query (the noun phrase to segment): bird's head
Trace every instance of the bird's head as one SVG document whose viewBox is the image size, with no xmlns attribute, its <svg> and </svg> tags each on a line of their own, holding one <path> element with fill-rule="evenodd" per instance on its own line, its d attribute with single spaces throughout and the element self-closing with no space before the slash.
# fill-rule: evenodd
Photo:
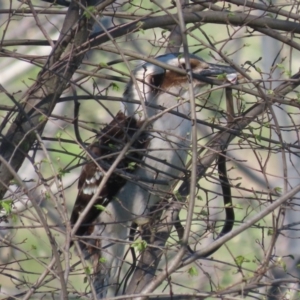
<svg viewBox="0 0 300 300">
<path fill-rule="evenodd" d="M 123 102 L 126 113 L 131 115 L 141 110 L 141 106 L 133 103 L 133 100 L 142 101 L 146 104 L 154 104 L 166 107 L 172 106 L 176 104 L 175 100 L 180 98 L 185 99 L 189 98 L 188 86 L 189 82 L 186 73 L 187 63 L 183 54 L 179 53 L 175 54 L 167 54 L 156 57 L 157 64 L 147 62 L 137 67 L 133 73 L 136 81 L 130 80 L 124 93 L 123 97 L 125 101 Z M 203 80 L 210 78 L 216 77 L 223 74 L 227 76 L 233 82 L 238 76 L 235 70 L 230 66 L 207 63 L 196 55 L 190 54 L 189 53 L 189 62 L 193 76 L 192 84 L 195 94 L 199 92 L 200 88 L 208 83 Z M 171 69 L 165 68 L 162 64 L 166 64 L 173 68 Z M 177 67 L 179 70 L 175 71 Z"/>
</svg>

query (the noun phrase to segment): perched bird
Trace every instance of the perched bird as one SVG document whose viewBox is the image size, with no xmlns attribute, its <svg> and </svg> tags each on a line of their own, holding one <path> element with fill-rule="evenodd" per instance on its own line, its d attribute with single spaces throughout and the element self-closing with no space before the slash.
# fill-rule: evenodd
<svg viewBox="0 0 300 300">
<path fill-rule="evenodd" d="M 134 80 L 130 80 L 123 95 L 122 110 L 99 134 L 96 140 L 89 148 L 93 159 L 88 162 L 83 168 L 78 183 L 79 191 L 71 217 L 72 225 L 76 222 L 80 214 L 93 196 L 102 179 L 103 171 L 107 170 L 125 144 L 131 141 L 131 148 L 117 166 L 116 171 L 108 180 L 106 184 L 98 196 L 96 203 L 106 207 L 105 212 L 95 208 L 90 210 L 78 230 L 76 235 L 89 235 L 99 237 L 91 243 L 98 247 L 94 261 L 99 267 L 99 258 L 103 258 L 99 274 L 103 280 L 103 285 L 112 284 L 114 275 L 122 262 L 122 256 L 128 235 L 130 224 L 134 221 L 139 225 L 147 222 L 149 217 L 149 210 L 162 199 L 172 194 L 172 185 L 176 179 L 182 178 L 189 149 L 191 128 L 188 80 L 187 76 L 151 63 L 144 63 L 133 71 Z M 194 75 L 192 82 L 194 93 L 199 93 L 201 88 L 207 84 L 203 79 L 223 74 L 236 74 L 235 70 L 228 66 L 207 63 L 195 55 L 189 54 L 189 62 Z M 157 62 L 161 62 L 185 70 L 187 65 L 183 54 L 168 54 L 156 57 Z M 134 141 L 130 140 L 143 124 L 146 128 Z M 129 173 L 133 175 L 131 179 Z"/>
</svg>

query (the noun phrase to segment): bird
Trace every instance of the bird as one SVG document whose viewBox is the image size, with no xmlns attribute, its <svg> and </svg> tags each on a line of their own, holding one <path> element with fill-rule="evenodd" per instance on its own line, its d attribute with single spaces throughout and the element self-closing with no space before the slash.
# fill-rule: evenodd
<svg viewBox="0 0 300 300">
<path fill-rule="evenodd" d="M 225 74 L 230 81 L 235 78 L 236 70 L 228 65 L 208 63 L 201 58 L 193 54 L 188 54 L 188 65 L 184 53 L 171 53 L 163 55 L 157 56 L 154 62 L 145 62 L 134 69 L 132 77 L 126 87 L 122 98 L 121 109 L 112 121 L 100 131 L 95 140 L 88 149 L 89 159 L 82 169 L 78 183 L 78 193 L 70 220 L 73 226 L 83 210 L 94 195 L 105 173 L 126 144 L 130 142 L 131 146 L 117 166 L 115 171 L 106 183 L 98 196 L 94 207 L 88 212 L 76 233 L 77 236 L 91 236 L 89 253 L 93 256 L 94 271 L 102 278 L 102 286 L 97 289 L 114 284 L 114 278 L 122 262 L 122 257 L 129 233 L 130 224 L 134 221 L 138 226 L 149 222 L 150 210 L 161 200 L 172 195 L 172 187 L 175 181 L 184 177 L 186 173 L 185 167 L 191 141 L 192 122 L 190 118 L 191 106 L 189 100 L 189 79 L 183 72 L 175 72 L 174 67 L 185 71 L 189 65 L 194 76 L 191 82 L 195 95 L 208 83 L 204 79 Z M 161 63 L 171 66 L 172 70 L 162 67 Z M 99 211 L 97 204 L 102 207 Z"/>
</svg>

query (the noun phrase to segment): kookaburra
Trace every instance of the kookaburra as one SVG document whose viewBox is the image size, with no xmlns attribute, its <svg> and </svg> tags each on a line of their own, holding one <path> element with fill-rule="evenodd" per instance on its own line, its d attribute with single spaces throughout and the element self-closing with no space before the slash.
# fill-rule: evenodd
<svg viewBox="0 0 300 300">
<path fill-rule="evenodd" d="M 98 252 L 103 262 L 101 273 L 107 278 L 112 278 L 122 261 L 122 254 L 128 237 L 130 224 L 134 221 L 139 225 L 147 222 L 151 207 L 172 193 L 171 188 L 175 180 L 182 178 L 189 150 L 191 129 L 189 93 L 187 76 L 151 63 L 144 63 L 133 71 L 134 80 L 130 80 L 123 95 L 122 110 L 116 116 L 99 134 L 96 140 L 89 148 L 92 157 L 83 168 L 80 176 L 78 185 L 79 191 L 71 217 L 72 225 L 76 222 L 80 214 L 94 195 L 102 179 L 103 171 L 107 171 L 114 160 L 126 144 L 131 141 L 132 145 L 116 168 L 116 172 L 110 177 L 99 195 L 96 203 L 106 207 L 105 212 L 93 207 L 86 216 L 76 234 L 98 236 L 95 246 L 101 248 Z M 207 63 L 195 55 L 189 55 L 189 62 L 194 76 L 192 82 L 195 96 L 206 83 L 197 79 L 197 75 L 205 77 L 214 77 L 221 74 L 236 74 L 235 70 L 228 66 Z M 157 57 L 157 61 L 185 70 L 187 65 L 183 54 L 168 54 Z M 131 139 L 146 121 L 145 129 L 132 143 Z"/>
</svg>

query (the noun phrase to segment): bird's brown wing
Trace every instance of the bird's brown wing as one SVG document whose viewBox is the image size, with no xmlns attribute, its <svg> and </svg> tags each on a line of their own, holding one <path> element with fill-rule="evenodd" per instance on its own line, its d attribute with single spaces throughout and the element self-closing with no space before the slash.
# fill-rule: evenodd
<svg viewBox="0 0 300 300">
<path fill-rule="evenodd" d="M 84 209 L 94 195 L 103 177 L 102 170 L 107 171 L 125 145 L 133 136 L 141 126 L 141 122 L 132 117 L 127 117 L 120 111 L 111 122 L 105 127 L 101 131 L 94 142 L 90 145 L 89 150 L 90 154 L 97 163 L 89 159 L 82 169 L 79 179 L 78 186 L 79 191 L 72 213 L 70 221 L 73 226 L 76 222 L 80 214 Z M 127 153 L 118 165 L 116 170 L 110 177 L 99 195 L 95 205 L 107 206 L 118 192 L 125 184 L 127 180 L 120 172 L 132 173 L 143 157 L 143 154 L 147 144 L 147 135 L 144 131 L 133 143 L 131 147 L 131 151 L 127 151 Z M 89 234 L 93 229 L 92 223 L 102 211 L 93 206 L 86 215 L 76 234 L 81 235 Z"/>
</svg>

